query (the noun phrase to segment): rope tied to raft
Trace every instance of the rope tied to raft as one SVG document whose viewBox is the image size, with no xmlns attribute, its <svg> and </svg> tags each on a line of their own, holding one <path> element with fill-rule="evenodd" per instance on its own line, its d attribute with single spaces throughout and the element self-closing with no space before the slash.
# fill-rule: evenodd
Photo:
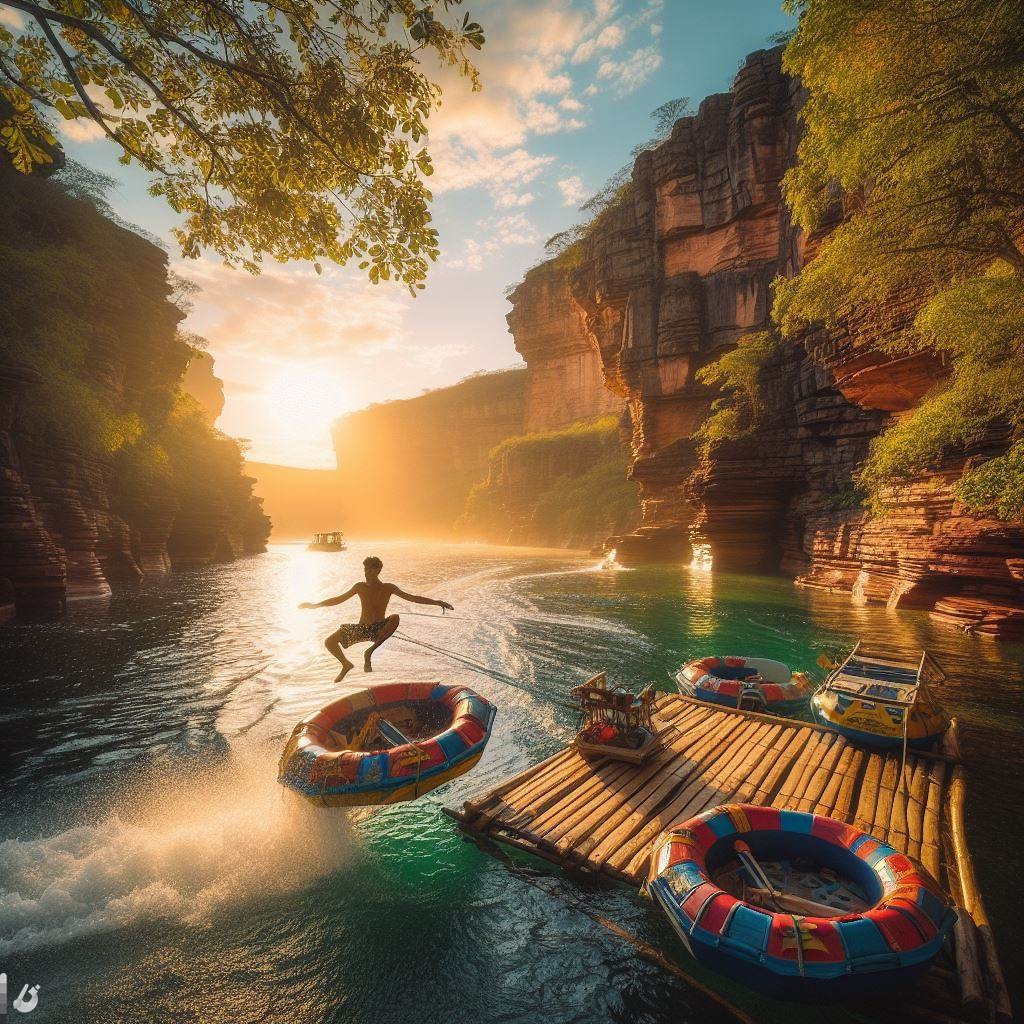
<svg viewBox="0 0 1024 1024">
<path fill-rule="evenodd" d="M 396 631 L 395 636 L 399 639 L 448 658 L 454 662 L 477 672 L 488 676 L 527 692 L 534 693 L 533 689 L 524 685 L 511 676 L 474 660 L 429 643 Z"/>
</svg>

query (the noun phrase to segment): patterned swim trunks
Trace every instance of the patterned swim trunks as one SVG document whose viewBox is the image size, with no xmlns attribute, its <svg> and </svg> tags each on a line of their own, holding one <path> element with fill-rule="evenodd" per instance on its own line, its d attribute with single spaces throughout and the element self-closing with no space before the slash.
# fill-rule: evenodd
<svg viewBox="0 0 1024 1024">
<path fill-rule="evenodd" d="M 386 624 L 386 619 L 371 623 L 358 623 L 344 624 L 340 627 L 339 638 L 342 647 L 346 648 L 355 643 L 367 641 L 376 642 L 382 629 Z"/>
</svg>

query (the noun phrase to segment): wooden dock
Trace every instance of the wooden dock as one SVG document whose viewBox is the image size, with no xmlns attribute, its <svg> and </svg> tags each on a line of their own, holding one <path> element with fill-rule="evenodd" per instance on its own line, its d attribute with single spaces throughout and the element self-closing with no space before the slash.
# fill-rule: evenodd
<svg viewBox="0 0 1024 1024">
<path fill-rule="evenodd" d="M 941 753 L 909 752 L 900 785 L 901 753 L 886 754 L 854 745 L 824 726 L 706 704 L 680 695 L 665 695 L 658 701 L 653 720 L 662 746 L 640 768 L 606 758 L 587 760 L 570 747 L 467 801 L 461 810 L 448 811 L 468 832 L 495 839 L 568 868 L 604 874 L 636 887 L 646 880 L 651 849 L 663 830 L 720 804 L 746 802 L 822 814 L 854 825 L 917 859 L 946 887 L 959 911 L 954 958 L 932 970 L 908 1011 L 918 1020 L 1011 1020 L 1011 1010 L 984 906 L 976 885 L 963 827 L 964 786 L 954 723 Z"/>
</svg>

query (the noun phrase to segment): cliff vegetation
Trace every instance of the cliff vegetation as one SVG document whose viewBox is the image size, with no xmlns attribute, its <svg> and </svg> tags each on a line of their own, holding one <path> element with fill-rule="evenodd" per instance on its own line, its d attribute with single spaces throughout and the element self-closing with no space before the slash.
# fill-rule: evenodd
<svg viewBox="0 0 1024 1024">
<path fill-rule="evenodd" d="M 822 226 L 842 189 L 843 221 L 824 239 L 816 256 L 794 277 L 777 281 L 774 315 L 787 337 L 817 323 L 837 331 L 847 323 L 878 338 L 879 350 L 895 358 L 926 351 L 935 354 L 945 371 L 918 406 L 886 427 L 877 437 L 858 476 L 876 509 L 884 508 L 890 490 L 939 465 L 950 450 L 963 450 L 993 430 L 1010 430 L 1016 439 L 1005 454 L 974 461 L 956 484 L 956 496 L 969 510 L 1019 520 L 1024 516 L 1024 442 L 1017 437 L 1024 424 L 1024 66 L 1020 46 L 1021 21 L 1019 5 L 962 0 L 853 4 L 830 0 L 789 3 L 801 15 L 798 30 L 785 51 L 784 68 L 807 86 L 808 98 L 801 113 L 804 128 L 795 163 L 782 183 L 796 223 L 810 233 Z M 890 311 L 897 305 L 910 306 L 911 316 L 893 326 Z"/>
<path fill-rule="evenodd" d="M 182 390 L 183 376 L 197 349 L 176 328 L 184 314 L 174 302 L 176 283 L 168 275 L 164 251 L 103 215 L 102 176 L 56 174 L 51 180 L 0 168 L 0 208 L 6 228 L 0 241 L 0 366 L 10 379 L 3 407 L 4 534 L 25 540 L 25 550 L 11 547 L 0 572 L 17 592 L 32 592 L 25 605 L 41 604 L 47 612 L 59 611 L 65 596 L 109 592 L 109 581 L 167 569 L 171 561 L 192 564 L 264 549 L 270 525 L 252 494 L 252 480 L 243 474 L 241 443 L 220 433 L 197 401 Z"/>
<path fill-rule="evenodd" d="M 470 490 L 461 527 L 471 536 L 502 543 L 594 547 L 611 534 L 631 528 L 638 517 L 637 486 L 628 480 L 628 447 L 624 444 L 618 417 L 608 416 L 572 424 L 566 428 L 506 438 L 490 452 L 487 477 Z"/>
</svg>

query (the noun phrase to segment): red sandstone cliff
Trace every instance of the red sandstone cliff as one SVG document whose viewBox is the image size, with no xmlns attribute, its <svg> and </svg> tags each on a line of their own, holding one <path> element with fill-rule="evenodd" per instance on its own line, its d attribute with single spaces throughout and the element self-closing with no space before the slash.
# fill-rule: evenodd
<svg viewBox="0 0 1024 1024">
<path fill-rule="evenodd" d="M 624 398 L 605 387 L 601 357 L 594 338 L 571 302 L 566 272 L 555 263 L 546 263 L 529 271 L 524 280 L 508 297 L 514 308 L 506 317 L 517 350 L 528 366 L 523 428 L 524 433 L 548 431 L 582 419 L 624 412 Z"/>
<path fill-rule="evenodd" d="M 1024 531 L 1021 526 L 970 516 L 953 501 L 951 488 L 966 460 L 1005 448 L 1006 439 L 994 436 L 890 496 L 888 513 L 873 517 L 862 507 L 853 481 L 871 440 L 891 417 L 913 406 L 943 371 L 929 356 L 892 360 L 853 324 L 840 338 L 817 331 L 785 347 L 764 374 L 764 422 L 755 435 L 717 446 L 703 459 L 691 439 L 715 396 L 695 380 L 695 372 L 749 331 L 769 326 L 771 280 L 778 274 L 792 274 L 814 253 L 815 242 L 792 230 L 779 185 L 797 147 L 799 87 L 781 73 L 780 50 L 753 53 L 738 74 L 731 93 L 707 97 L 696 116 L 680 119 L 668 140 L 637 158 L 627 195 L 598 219 L 567 266 L 570 297 L 561 316 L 564 325 L 582 322 L 600 353 L 608 388 L 626 398 L 632 422 L 632 475 L 641 485 L 643 523 L 634 534 L 610 539 L 624 562 L 689 557 L 692 543 L 708 547 L 718 569 L 791 572 L 801 584 L 849 592 L 855 600 L 929 609 L 938 620 L 997 636 L 1024 633 Z M 529 311 L 544 304 L 530 298 L 530 277 L 512 294 L 516 307 L 509 319 L 517 338 L 530 334 Z M 894 324 L 913 310 L 892 309 Z"/>
</svg>

